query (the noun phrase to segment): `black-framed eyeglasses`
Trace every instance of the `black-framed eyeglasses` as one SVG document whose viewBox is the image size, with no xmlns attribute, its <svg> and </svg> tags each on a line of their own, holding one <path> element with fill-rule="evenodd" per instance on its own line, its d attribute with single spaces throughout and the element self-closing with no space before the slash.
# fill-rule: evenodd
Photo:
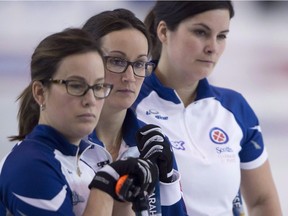
<svg viewBox="0 0 288 216">
<path fill-rule="evenodd" d="M 88 89 L 92 89 L 94 94 L 95 98 L 99 99 L 103 99 L 109 96 L 110 93 L 113 87 L 113 85 L 112 84 L 104 83 L 98 83 L 94 85 L 91 86 L 86 83 L 86 82 L 79 80 L 66 80 L 58 79 L 60 80 L 49 79 L 48 81 L 53 83 L 60 84 L 64 84 L 66 87 L 67 93 L 73 96 L 83 96 L 90 90 Z"/>
<path fill-rule="evenodd" d="M 118 57 L 108 56 L 104 56 L 106 69 L 114 73 L 124 73 L 127 69 L 130 64 L 132 66 L 134 75 L 138 76 L 139 77 L 144 77 L 152 72 L 154 68 L 154 63 L 150 62 L 147 62 L 139 60 L 134 62 L 127 61 L 126 59 Z"/>
</svg>

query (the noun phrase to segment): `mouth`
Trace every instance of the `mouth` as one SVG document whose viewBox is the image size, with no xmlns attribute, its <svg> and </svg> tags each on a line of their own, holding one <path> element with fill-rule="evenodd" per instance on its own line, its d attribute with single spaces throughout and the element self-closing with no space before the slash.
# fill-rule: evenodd
<svg viewBox="0 0 288 216">
<path fill-rule="evenodd" d="M 96 119 L 96 116 L 94 114 L 90 113 L 85 113 L 77 116 L 79 117 L 79 118 L 88 120 L 92 120 Z"/>
<path fill-rule="evenodd" d="M 134 93 L 136 92 L 130 89 L 120 89 L 116 91 L 119 91 L 117 92 L 124 93 Z"/>
<path fill-rule="evenodd" d="M 203 63 L 214 64 L 215 64 L 215 62 L 210 60 L 203 60 L 199 59 L 198 61 Z"/>
</svg>

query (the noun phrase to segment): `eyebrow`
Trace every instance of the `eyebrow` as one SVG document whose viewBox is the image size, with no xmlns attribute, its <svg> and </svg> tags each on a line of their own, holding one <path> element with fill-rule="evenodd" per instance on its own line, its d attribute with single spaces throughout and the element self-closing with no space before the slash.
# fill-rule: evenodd
<svg viewBox="0 0 288 216">
<path fill-rule="evenodd" d="M 84 80 L 86 79 L 80 76 L 75 75 L 73 76 L 67 77 L 67 79 L 73 79 L 82 81 L 86 82 L 88 81 Z M 106 79 L 103 77 L 99 77 L 101 78 L 96 79 L 96 82 L 104 81 Z"/>
<path fill-rule="evenodd" d="M 114 50 L 109 52 L 110 54 L 113 53 L 111 54 L 115 53 L 116 55 L 116 53 L 120 54 L 126 58 L 127 58 L 127 55 L 123 52 L 119 50 Z M 146 57 L 148 57 L 148 55 L 146 54 L 141 54 L 137 56 L 137 58 Z"/>
<path fill-rule="evenodd" d="M 200 26 L 210 31 L 211 31 L 211 28 L 205 24 L 203 23 L 197 23 L 193 25 L 198 26 Z M 219 32 L 221 33 L 228 33 L 229 31 L 229 29 L 225 30 Z"/>
</svg>

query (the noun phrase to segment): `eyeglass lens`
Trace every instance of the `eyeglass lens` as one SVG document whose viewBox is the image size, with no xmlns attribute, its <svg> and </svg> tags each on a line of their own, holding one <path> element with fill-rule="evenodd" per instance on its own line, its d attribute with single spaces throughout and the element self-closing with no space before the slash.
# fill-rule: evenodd
<svg viewBox="0 0 288 216">
<path fill-rule="evenodd" d="M 96 84 L 92 86 L 90 86 L 86 83 L 78 81 L 67 81 L 66 84 L 68 93 L 69 93 L 76 96 L 82 96 L 86 94 L 89 90 L 90 89 L 92 89 L 95 97 L 100 98 L 104 98 L 108 96 L 110 92 L 111 88 L 112 87 L 108 84 Z"/>
<path fill-rule="evenodd" d="M 124 59 L 117 57 L 113 57 L 107 56 L 106 59 L 106 66 L 109 71 L 116 73 L 124 73 L 127 69 L 129 65 L 131 65 L 133 69 L 134 74 L 138 76 L 143 77 L 146 75 L 146 72 L 150 72 L 154 69 L 151 70 L 151 64 L 144 61 L 140 61 L 130 62 Z"/>
</svg>

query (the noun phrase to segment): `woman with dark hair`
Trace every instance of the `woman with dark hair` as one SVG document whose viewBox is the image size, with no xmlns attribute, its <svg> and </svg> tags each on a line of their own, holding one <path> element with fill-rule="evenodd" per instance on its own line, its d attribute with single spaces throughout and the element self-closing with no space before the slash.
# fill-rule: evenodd
<svg viewBox="0 0 288 216">
<path fill-rule="evenodd" d="M 241 208 L 241 197 L 238 193 L 239 188 L 245 200 L 249 214 L 261 216 L 266 215 L 281 215 L 279 200 L 272 176 L 266 150 L 263 143 L 261 131 L 257 117 L 242 95 L 232 90 L 213 86 L 209 83 L 207 79 L 224 51 L 231 19 L 234 15 L 234 10 L 231 1 L 157 1 L 154 7 L 145 19 L 145 23 L 150 32 L 153 43 L 152 54 L 154 62 L 157 66 L 150 76 L 146 77 L 139 95 L 134 105 L 138 118 L 146 123 L 159 125 L 169 138 L 173 148 L 180 174 L 184 200 L 189 215 L 203 215 L 224 216 L 232 215 L 232 207 L 235 215 L 243 215 Z"/>
<path fill-rule="evenodd" d="M 125 175 L 132 176 L 136 179 L 138 184 L 134 184 L 135 190 L 130 200 L 145 192 L 151 193 L 158 175 L 157 166 L 145 159 L 130 158 L 114 162 L 101 169 L 95 165 L 101 162 L 101 158 L 97 157 L 97 149 L 81 139 L 92 132 L 97 124 L 104 100 L 110 93 L 113 85 L 105 82 L 105 69 L 101 51 L 98 45 L 88 33 L 80 29 L 68 29 L 61 32 L 53 34 L 42 40 L 33 53 L 31 63 L 31 82 L 19 97 L 20 105 L 18 114 L 19 122 L 19 135 L 11 137 L 11 140 L 20 140 L 13 149 L 0 163 L 0 215 L 18 215 L 51 216 L 56 215 L 75 216 L 105 216 L 112 215 L 113 205 L 113 199 L 120 199 L 115 191 L 117 182 L 120 177 Z"/>
<path fill-rule="evenodd" d="M 186 215 L 181 193 L 179 181 L 179 175 L 177 171 L 173 169 L 173 155 L 170 149 L 170 143 L 161 132 L 160 128 L 156 126 L 146 125 L 139 121 L 130 107 L 135 101 L 139 93 L 141 86 L 146 75 L 151 72 L 153 64 L 149 63 L 150 41 L 149 34 L 145 27 L 144 23 L 136 17 L 131 11 L 124 9 L 118 9 L 111 11 L 105 11 L 94 16 L 87 20 L 82 29 L 92 34 L 95 40 L 100 44 L 106 63 L 106 81 L 110 83 L 114 86 L 109 97 L 105 100 L 99 121 L 94 132 L 89 135 L 88 140 L 96 144 L 97 148 L 103 151 L 103 161 L 102 166 L 111 162 L 128 157 L 147 157 L 158 165 L 159 169 L 159 189 L 149 197 L 149 202 L 150 215 L 159 215 L 161 211 L 163 216 Z M 125 206 L 131 211 L 131 215 L 134 215 L 130 203 L 120 202 L 114 201 L 114 211 L 121 215 L 129 216 L 117 210 L 119 206 Z M 138 150 L 139 146 L 143 150 L 141 155 Z M 152 151 L 148 150 L 153 147 Z M 135 138 L 138 133 L 137 140 Z"/>
</svg>

